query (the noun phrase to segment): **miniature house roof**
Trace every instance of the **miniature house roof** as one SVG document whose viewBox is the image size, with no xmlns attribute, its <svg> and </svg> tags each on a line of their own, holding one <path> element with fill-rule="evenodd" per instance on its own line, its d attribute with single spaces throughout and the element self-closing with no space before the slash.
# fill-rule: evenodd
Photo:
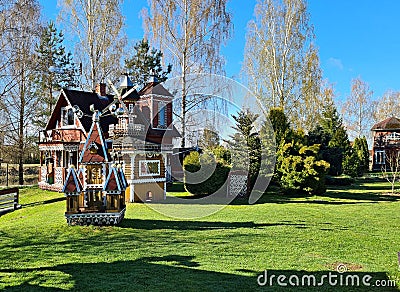
<svg viewBox="0 0 400 292">
<path fill-rule="evenodd" d="M 62 192 L 63 192 L 67 194 L 72 194 L 70 193 L 77 194 L 78 194 L 82 192 L 83 188 L 81 183 L 79 179 L 78 180 L 78 176 L 74 167 L 70 167 L 62 190 Z"/>
<path fill-rule="evenodd" d="M 373 131 L 386 130 L 400 130 L 400 121 L 398 118 L 394 117 L 390 117 L 374 125 L 371 130 Z"/>
<path fill-rule="evenodd" d="M 100 122 L 93 118 L 92 126 L 90 130 L 87 138 L 80 155 L 79 162 L 82 163 L 101 163 L 109 161 L 107 149 L 107 145 L 104 139 L 104 136 L 100 127 L 99 123 Z"/>
<path fill-rule="evenodd" d="M 117 168 L 118 167 L 113 166 L 110 170 L 109 174 L 104 185 L 104 186 L 103 190 L 107 192 L 121 192 L 125 190 L 126 188 L 126 183 L 125 176 L 122 181 L 122 177 Z"/>
</svg>

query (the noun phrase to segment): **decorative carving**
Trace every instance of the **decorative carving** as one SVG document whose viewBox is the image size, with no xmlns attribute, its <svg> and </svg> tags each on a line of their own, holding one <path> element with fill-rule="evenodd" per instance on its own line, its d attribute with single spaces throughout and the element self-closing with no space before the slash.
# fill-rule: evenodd
<svg viewBox="0 0 400 292">
<path fill-rule="evenodd" d="M 85 213 L 79 214 L 67 214 L 65 215 L 68 225 L 116 225 L 120 223 L 124 217 L 126 208 L 125 208 L 118 213 L 91 213 L 83 214 Z"/>
<path fill-rule="evenodd" d="M 63 185 L 64 183 L 63 171 L 63 167 L 56 167 L 55 170 L 55 179 L 54 181 L 56 185 Z"/>
<path fill-rule="evenodd" d="M 41 166 L 41 170 L 40 172 L 41 176 L 40 181 L 43 182 L 47 182 L 47 166 Z"/>
</svg>

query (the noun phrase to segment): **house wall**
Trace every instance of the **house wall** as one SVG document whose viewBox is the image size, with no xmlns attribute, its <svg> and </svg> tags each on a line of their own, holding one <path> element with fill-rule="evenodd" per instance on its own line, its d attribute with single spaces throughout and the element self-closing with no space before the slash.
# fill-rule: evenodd
<svg viewBox="0 0 400 292">
<path fill-rule="evenodd" d="M 400 150 L 400 140 L 396 140 L 386 139 L 386 136 L 390 135 L 394 133 L 400 134 L 400 130 L 396 130 L 394 131 L 374 131 L 373 136 L 373 145 L 371 153 L 372 157 L 372 170 L 375 171 L 382 171 L 382 167 L 389 169 L 389 165 L 387 163 L 383 164 L 379 164 L 377 160 L 377 155 L 383 155 L 377 153 L 382 153 L 382 151 L 384 151 L 384 155 L 385 161 L 386 163 L 386 155 L 389 151 L 396 150 Z M 379 137 L 382 136 L 382 139 Z"/>
<path fill-rule="evenodd" d="M 153 182 L 151 183 L 135 184 L 135 188 L 134 186 L 135 192 L 135 202 L 145 202 L 146 200 L 146 194 L 149 192 L 153 193 L 152 194 L 152 201 L 159 201 L 164 200 L 164 182 Z"/>
</svg>

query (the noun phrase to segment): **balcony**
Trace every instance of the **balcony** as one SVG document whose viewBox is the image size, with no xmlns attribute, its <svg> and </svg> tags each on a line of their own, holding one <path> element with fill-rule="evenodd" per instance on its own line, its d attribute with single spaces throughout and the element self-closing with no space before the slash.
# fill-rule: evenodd
<svg viewBox="0 0 400 292">
<path fill-rule="evenodd" d="M 400 140 L 393 140 L 381 139 L 378 138 L 374 139 L 374 145 L 372 145 L 376 148 L 400 148 Z"/>
<path fill-rule="evenodd" d="M 44 130 L 39 132 L 39 143 L 54 142 L 79 142 L 83 140 L 84 140 L 83 134 L 81 130 L 77 129 L 53 129 L 51 130 Z"/>
<path fill-rule="evenodd" d="M 143 136 L 145 133 L 145 129 L 144 125 L 140 124 L 133 124 L 121 125 L 117 124 L 115 125 L 110 125 L 109 128 L 109 134 L 111 137 L 114 136 L 120 137 L 123 136 Z"/>
</svg>

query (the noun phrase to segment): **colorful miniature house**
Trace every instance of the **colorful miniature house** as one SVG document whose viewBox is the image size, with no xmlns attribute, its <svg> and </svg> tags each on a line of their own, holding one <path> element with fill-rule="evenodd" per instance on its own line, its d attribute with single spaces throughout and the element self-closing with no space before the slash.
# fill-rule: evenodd
<svg viewBox="0 0 400 292">
<path fill-rule="evenodd" d="M 108 147 L 101 129 L 99 122 L 100 116 L 100 111 L 94 110 L 92 125 L 87 138 L 80 153 L 78 164 L 79 168 L 78 172 L 73 165 L 69 168 L 62 191 L 66 196 L 67 209 L 65 214 L 68 225 L 116 225 L 124 218 L 125 210 L 125 192 L 127 185 L 126 179 L 123 171 L 121 167 L 117 167 L 111 160 Z"/>
</svg>

